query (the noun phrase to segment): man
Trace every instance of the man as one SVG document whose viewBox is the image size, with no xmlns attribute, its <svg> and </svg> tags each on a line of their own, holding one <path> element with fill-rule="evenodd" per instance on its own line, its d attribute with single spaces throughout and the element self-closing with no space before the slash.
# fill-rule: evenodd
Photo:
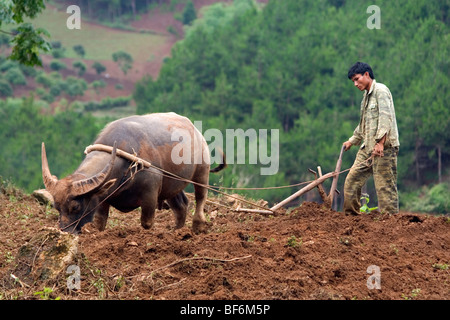
<svg viewBox="0 0 450 320">
<path fill-rule="evenodd" d="M 361 144 L 354 163 L 346 178 L 344 188 L 344 213 L 354 215 L 360 214 L 360 204 L 361 190 L 369 177 L 373 174 L 379 209 L 382 213 L 398 214 L 397 167 L 397 159 L 399 148 L 398 132 L 393 100 L 390 90 L 383 84 L 376 82 L 371 68 L 367 63 L 358 62 L 348 70 L 348 77 L 360 91 L 364 91 L 360 112 L 360 121 L 353 134 L 343 145 L 346 152 L 351 146 Z"/>
</svg>

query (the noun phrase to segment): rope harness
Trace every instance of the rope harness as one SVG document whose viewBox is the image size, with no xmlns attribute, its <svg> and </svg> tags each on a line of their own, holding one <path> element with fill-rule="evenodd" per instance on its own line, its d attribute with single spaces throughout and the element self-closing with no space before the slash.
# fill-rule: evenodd
<svg viewBox="0 0 450 320">
<path fill-rule="evenodd" d="M 219 189 L 228 190 L 266 190 L 288 188 L 300 186 L 314 182 L 316 180 L 311 180 L 295 184 L 287 185 L 283 186 L 269 187 L 224 187 L 207 185 L 184 178 L 154 165 L 150 162 L 138 157 L 136 152 L 133 150 L 134 154 L 126 152 L 120 149 L 116 149 L 116 155 L 121 157 L 131 162 L 124 176 L 124 179 L 130 172 L 130 176 L 126 179 L 112 192 L 91 210 L 82 214 L 82 216 L 62 229 L 64 230 L 75 224 L 74 229 L 76 228 L 81 220 L 95 210 L 114 194 L 127 183 L 131 180 L 133 180 L 137 173 L 153 168 L 157 170 L 151 173 L 156 174 L 169 178 L 200 186 L 212 191 L 262 209 L 269 211 L 271 210 L 253 202 L 240 198 L 234 196 L 221 191 Z M 100 151 L 110 153 L 113 151 L 113 147 L 101 144 L 95 144 L 87 147 L 84 152 L 86 155 L 93 151 Z M 369 158 L 353 165 L 352 167 L 333 174 L 334 175 L 346 172 L 357 166 L 364 165 L 369 167 L 373 165 L 373 159 L 374 155 L 372 154 Z"/>
</svg>

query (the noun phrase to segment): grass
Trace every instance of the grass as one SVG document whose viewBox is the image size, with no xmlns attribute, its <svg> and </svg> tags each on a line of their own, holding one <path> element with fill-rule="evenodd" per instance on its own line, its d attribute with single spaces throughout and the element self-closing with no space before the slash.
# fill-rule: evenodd
<svg viewBox="0 0 450 320">
<path fill-rule="evenodd" d="M 76 45 L 82 45 L 86 53 L 84 59 L 89 60 L 112 60 L 112 53 L 120 50 L 124 50 L 133 56 L 134 61 L 143 62 L 147 61 L 165 42 L 168 38 L 161 35 L 126 31 L 105 27 L 81 20 L 81 30 L 71 30 L 66 27 L 66 22 L 70 15 L 61 10 L 48 8 L 32 21 L 34 26 L 46 29 L 51 35 L 50 41 L 60 41 L 62 46 L 66 48 L 65 57 L 70 58 L 78 58 L 72 47 Z M 83 17 L 83 12 L 80 16 Z"/>
<path fill-rule="evenodd" d="M 303 243 L 301 238 L 297 239 L 293 234 L 292 236 L 288 238 L 287 245 L 288 246 L 293 248 L 300 247 L 301 247 Z"/>
</svg>

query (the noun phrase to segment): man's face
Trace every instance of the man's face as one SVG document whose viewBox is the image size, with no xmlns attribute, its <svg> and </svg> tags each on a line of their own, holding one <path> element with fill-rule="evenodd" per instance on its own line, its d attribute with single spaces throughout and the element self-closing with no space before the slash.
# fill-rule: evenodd
<svg viewBox="0 0 450 320">
<path fill-rule="evenodd" d="M 372 80 L 370 77 L 368 72 L 363 73 L 365 74 L 355 74 L 351 79 L 356 87 L 358 87 L 358 89 L 362 91 L 366 90 L 369 91 L 371 86 Z"/>
</svg>

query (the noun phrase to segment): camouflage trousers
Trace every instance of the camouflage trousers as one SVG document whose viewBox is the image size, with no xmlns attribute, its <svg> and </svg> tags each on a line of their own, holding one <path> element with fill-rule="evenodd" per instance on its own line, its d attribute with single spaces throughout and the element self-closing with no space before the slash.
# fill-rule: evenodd
<svg viewBox="0 0 450 320">
<path fill-rule="evenodd" d="M 360 201 L 362 188 L 365 184 L 370 176 L 373 175 L 375 187 L 378 199 L 378 207 L 380 212 L 394 214 L 398 213 L 398 208 L 397 171 L 397 165 L 398 147 L 391 147 L 384 150 L 384 157 L 375 156 L 370 162 L 366 161 L 371 155 L 371 151 L 365 150 L 368 148 L 363 148 L 358 151 L 354 164 L 346 178 L 344 186 L 344 212 L 347 214 L 359 214 L 361 205 Z"/>
</svg>

